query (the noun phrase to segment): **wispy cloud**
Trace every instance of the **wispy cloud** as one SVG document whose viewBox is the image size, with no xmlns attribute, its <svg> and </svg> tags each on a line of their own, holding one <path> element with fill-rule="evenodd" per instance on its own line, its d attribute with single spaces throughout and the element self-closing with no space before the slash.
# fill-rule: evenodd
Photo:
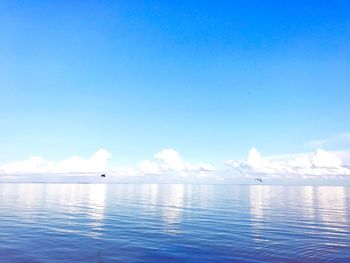
<svg viewBox="0 0 350 263">
<path fill-rule="evenodd" d="M 350 143 L 350 132 L 344 132 L 346 133 L 335 134 L 337 135 L 326 137 L 328 138 L 323 138 L 310 141 L 306 143 L 305 142 L 305 146 L 314 148 L 318 148 L 322 147 L 331 146 L 342 144 L 346 144 Z"/>
</svg>

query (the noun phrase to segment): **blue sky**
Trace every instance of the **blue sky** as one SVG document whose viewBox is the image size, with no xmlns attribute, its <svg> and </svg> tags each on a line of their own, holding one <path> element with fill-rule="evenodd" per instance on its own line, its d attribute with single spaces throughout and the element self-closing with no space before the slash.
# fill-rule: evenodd
<svg viewBox="0 0 350 263">
<path fill-rule="evenodd" d="M 251 146 L 268 155 L 314 151 L 316 146 L 308 143 L 315 140 L 331 138 L 350 131 L 350 44 L 350 5 L 348 1 L 218 1 L 0 1 L 0 120 L 0 163 L 26 159 L 33 155 L 39 155 L 51 160 L 60 160 L 76 154 L 87 158 L 98 149 L 105 148 L 113 153 L 111 163 L 123 165 L 133 164 L 165 148 L 176 148 L 187 161 L 218 163 L 234 158 L 244 158 Z M 349 140 L 323 145 L 326 150 L 349 150 L 350 144 Z"/>
</svg>

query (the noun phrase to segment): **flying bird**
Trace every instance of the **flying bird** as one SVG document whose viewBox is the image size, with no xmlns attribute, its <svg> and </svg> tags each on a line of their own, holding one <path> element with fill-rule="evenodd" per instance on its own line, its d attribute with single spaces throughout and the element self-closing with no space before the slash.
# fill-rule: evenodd
<svg viewBox="0 0 350 263">
<path fill-rule="evenodd" d="M 256 178 L 255 180 L 261 182 L 262 184 L 263 180 L 260 178 Z"/>
<path fill-rule="evenodd" d="M 106 175 L 105 174 L 101 174 L 101 177 L 106 177 Z"/>
</svg>

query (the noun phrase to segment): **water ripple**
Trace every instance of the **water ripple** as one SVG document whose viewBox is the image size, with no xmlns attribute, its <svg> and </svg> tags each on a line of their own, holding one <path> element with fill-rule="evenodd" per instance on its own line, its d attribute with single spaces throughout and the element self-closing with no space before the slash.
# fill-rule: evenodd
<svg viewBox="0 0 350 263">
<path fill-rule="evenodd" d="M 151 185 L 120 185 L 38 184 L 0 184 L 0 262 L 169 262 L 289 262 L 294 261 L 317 262 L 350 262 L 350 189 L 346 187 L 297 187 L 275 186 Z"/>
</svg>

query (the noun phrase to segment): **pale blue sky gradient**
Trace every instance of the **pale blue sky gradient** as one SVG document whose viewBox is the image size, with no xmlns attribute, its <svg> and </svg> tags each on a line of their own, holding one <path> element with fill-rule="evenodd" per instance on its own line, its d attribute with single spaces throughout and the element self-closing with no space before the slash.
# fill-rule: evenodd
<svg viewBox="0 0 350 263">
<path fill-rule="evenodd" d="M 14 1 L 0 1 L 0 163 L 24 159 L 32 155 L 39 155 L 51 160 L 59 160 L 75 154 L 86 157 L 101 148 L 106 148 L 114 154 L 110 162 L 122 165 L 138 162 L 165 148 L 176 148 L 186 160 L 219 163 L 232 158 L 244 158 L 252 145 L 265 155 L 302 152 L 315 150 L 307 142 L 334 136 L 350 131 L 350 3 L 346 1 L 112 1 Z M 350 150 L 348 142 L 327 146 L 325 150 Z"/>
</svg>

